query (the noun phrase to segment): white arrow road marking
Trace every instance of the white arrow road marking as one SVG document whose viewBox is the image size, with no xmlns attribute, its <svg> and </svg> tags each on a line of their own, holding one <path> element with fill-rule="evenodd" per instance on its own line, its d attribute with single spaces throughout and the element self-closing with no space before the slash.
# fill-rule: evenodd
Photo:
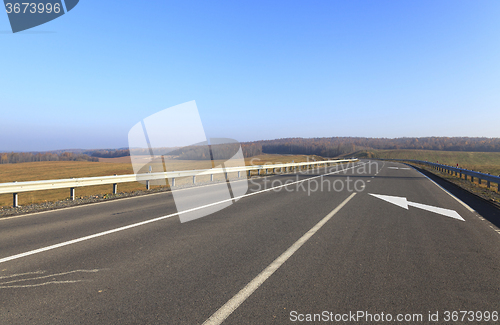
<svg viewBox="0 0 500 325">
<path fill-rule="evenodd" d="M 460 220 L 465 221 L 457 212 L 453 210 L 436 207 L 417 203 L 412 202 L 408 202 L 408 205 L 411 206 L 418 208 L 436 213 L 453 218 Z"/>
<path fill-rule="evenodd" d="M 408 206 L 412 206 L 421 209 L 439 214 L 456 219 L 460 220 L 465 221 L 456 211 L 437 207 L 408 201 L 405 197 L 401 197 L 382 195 L 368 193 L 371 195 L 378 198 L 398 206 L 408 210 Z"/>
<path fill-rule="evenodd" d="M 408 203 L 406 199 L 407 198 L 401 197 L 390 196 L 374 194 L 368 193 L 371 195 L 378 198 L 396 205 L 401 207 L 405 209 L 408 209 Z"/>
</svg>

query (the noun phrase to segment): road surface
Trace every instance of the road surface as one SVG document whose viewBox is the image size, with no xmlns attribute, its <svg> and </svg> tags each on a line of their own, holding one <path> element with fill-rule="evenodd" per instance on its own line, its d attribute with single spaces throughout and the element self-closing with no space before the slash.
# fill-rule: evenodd
<svg viewBox="0 0 500 325">
<path fill-rule="evenodd" d="M 383 323 L 380 317 L 392 317 L 390 324 L 446 323 L 446 312 L 479 311 L 482 317 L 500 312 L 500 234 L 497 228 L 485 219 L 500 218 L 487 204 L 472 198 L 472 207 L 462 202 L 415 169 L 395 162 L 371 162 L 362 159 L 345 172 L 317 169 L 304 174 L 288 174 L 250 179 L 247 195 L 220 211 L 199 219 L 180 223 L 172 193 L 162 193 L 10 218 L 0 219 L 0 324 L 287 324 L 304 323 L 342 323 L 362 324 Z M 463 220 L 413 206 L 404 208 L 372 194 L 456 212 Z M 220 184 L 204 187 L 205 196 L 212 196 L 223 189 Z M 486 323 L 475 313 L 467 323 Z M 437 322 L 429 322 L 429 314 L 439 317 Z M 270 190 L 287 182 L 294 184 Z"/>
</svg>

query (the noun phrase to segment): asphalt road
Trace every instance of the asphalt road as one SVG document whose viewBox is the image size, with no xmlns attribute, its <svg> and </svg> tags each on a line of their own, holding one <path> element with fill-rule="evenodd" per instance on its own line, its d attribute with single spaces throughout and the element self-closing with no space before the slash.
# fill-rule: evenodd
<svg viewBox="0 0 500 325">
<path fill-rule="evenodd" d="M 397 324 L 454 323 L 446 320 L 446 311 L 480 311 L 482 317 L 500 312 L 500 232 L 488 220 L 499 216 L 484 202 L 463 198 L 476 212 L 419 172 L 399 163 L 361 161 L 345 173 L 322 169 L 302 174 L 289 174 L 250 179 L 247 194 L 223 209 L 198 219 L 180 223 L 172 193 L 162 193 L 0 220 L 0 324 L 220 324 L 283 324 L 302 323 L 314 324 L 335 323 L 335 317 L 341 317 L 338 323 L 367 324 Z M 199 206 L 214 202 L 227 191 L 226 183 L 195 189 L 185 189 L 184 194 L 195 193 L 193 200 Z M 406 209 L 369 194 L 403 197 L 409 202 L 456 211 L 464 221 L 413 206 Z M 464 315 L 459 313 L 458 323 L 485 323 L 478 313 Z M 307 321 L 308 314 L 318 314 L 332 322 Z M 429 322 L 429 314 L 437 313 L 438 321 Z M 410 321 L 396 321 L 397 316 L 412 317 Z M 300 181 L 274 190 L 265 189 Z M 381 321 L 389 315 L 393 321 Z"/>
</svg>

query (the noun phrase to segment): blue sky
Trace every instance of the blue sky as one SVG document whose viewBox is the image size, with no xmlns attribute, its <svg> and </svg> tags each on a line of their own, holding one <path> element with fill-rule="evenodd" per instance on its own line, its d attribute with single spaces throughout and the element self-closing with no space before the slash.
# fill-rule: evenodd
<svg viewBox="0 0 500 325">
<path fill-rule="evenodd" d="M 73 10 L 60 18 L 24 32 L 11 34 L 7 14 L 0 15 L 1 64 L 0 69 L 0 151 L 36 151 L 73 148 L 114 148 L 127 146 L 127 133 L 134 124 L 160 110 L 192 100 L 196 101 L 208 137 L 227 137 L 242 141 L 291 137 L 361 136 L 370 137 L 437 136 L 477 136 L 500 137 L 500 1 L 180 1 L 104 1 L 82 0 Z"/>
</svg>

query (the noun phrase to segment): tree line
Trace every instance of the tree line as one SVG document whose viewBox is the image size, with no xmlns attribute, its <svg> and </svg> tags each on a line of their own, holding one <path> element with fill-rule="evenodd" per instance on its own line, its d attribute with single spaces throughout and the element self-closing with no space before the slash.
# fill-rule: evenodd
<svg viewBox="0 0 500 325">
<path fill-rule="evenodd" d="M 405 149 L 428 150 L 455 151 L 490 152 L 500 152 L 500 138 L 481 138 L 459 137 L 433 137 L 411 138 L 393 138 L 395 139 L 381 138 L 343 137 L 333 137 L 329 138 L 289 138 L 272 140 L 258 141 L 253 143 L 262 145 L 262 153 L 289 154 L 313 154 L 326 157 L 333 157 L 361 150 L 378 149 Z"/>
<path fill-rule="evenodd" d="M 94 150 L 86 151 L 85 154 L 87 154 L 93 157 L 102 158 L 114 158 L 127 156 L 131 155 L 129 149 L 97 149 L 99 150 Z"/>
<path fill-rule="evenodd" d="M 0 153 L 0 164 L 18 163 L 27 162 L 54 161 L 86 161 L 97 162 L 98 158 L 94 157 L 84 154 L 75 154 L 71 152 L 56 153 L 48 152 L 41 153 L 21 152 L 11 152 L 9 153 Z"/>
</svg>

